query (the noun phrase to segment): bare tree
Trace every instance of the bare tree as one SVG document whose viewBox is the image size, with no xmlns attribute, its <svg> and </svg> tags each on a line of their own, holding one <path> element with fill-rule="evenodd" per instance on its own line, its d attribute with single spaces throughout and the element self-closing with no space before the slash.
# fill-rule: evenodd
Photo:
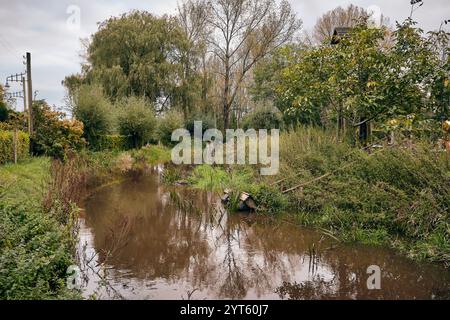
<svg viewBox="0 0 450 320">
<path fill-rule="evenodd" d="M 208 12 L 207 14 L 208 6 L 206 0 L 187 0 L 178 6 L 178 11 L 177 20 L 187 40 L 186 45 L 181 55 L 181 59 L 183 67 L 182 79 L 182 85 L 185 90 L 181 100 L 183 112 L 186 119 L 193 106 L 192 96 L 194 95 L 190 84 L 197 73 L 202 75 L 201 88 L 201 99 L 206 101 L 207 81 L 206 58 L 207 51 L 206 48 L 206 39 L 209 28 L 207 22 Z"/>
<path fill-rule="evenodd" d="M 284 0 L 277 5 L 276 0 L 209 0 L 208 5 L 209 12 L 208 23 L 212 29 L 208 42 L 210 49 L 220 62 L 219 74 L 223 80 L 219 82 L 221 86 L 221 100 L 223 120 L 223 125 L 225 129 L 229 127 L 230 113 L 239 88 L 247 74 L 258 61 L 273 50 L 290 41 L 295 33 L 301 27 L 301 22 L 296 16 L 288 2 Z"/>
<path fill-rule="evenodd" d="M 331 38 L 336 27 L 352 27 L 356 25 L 360 19 L 368 16 L 368 12 L 364 8 L 356 6 L 351 4 L 346 8 L 338 7 L 334 9 L 327 12 L 318 19 L 314 27 L 313 34 L 314 39 L 319 43 Z"/>
</svg>

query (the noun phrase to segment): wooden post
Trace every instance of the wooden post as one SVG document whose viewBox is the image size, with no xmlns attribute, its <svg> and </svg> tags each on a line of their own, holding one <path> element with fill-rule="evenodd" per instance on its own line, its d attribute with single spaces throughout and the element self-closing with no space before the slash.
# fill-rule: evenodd
<svg viewBox="0 0 450 320">
<path fill-rule="evenodd" d="M 27 96 L 29 116 L 29 127 L 30 137 L 33 132 L 33 110 L 32 106 L 33 102 L 32 79 L 31 72 L 31 53 L 27 52 L 26 54 L 27 80 L 27 87 L 28 89 Z"/>
<path fill-rule="evenodd" d="M 17 129 L 17 125 L 16 124 L 14 128 L 13 141 L 14 157 L 14 164 L 17 164 L 17 151 L 18 139 L 17 135 L 18 135 Z"/>
<path fill-rule="evenodd" d="M 22 77 L 23 92 L 24 108 L 24 113 L 28 115 L 28 120 L 27 118 L 28 124 L 28 132 L 31 137 L 31 114 L 29 110 L 27 108 L 27 97 L 26 82 L 25 77 Z"/>
<path fill-rule="evenodd" d="M 359 127 L 359 140 L 361 144 L 361 145 L 365 147 L 367 145 L 368 131 L 368 125 L 366 119 L 366 117 L 361 117 L 360 120 L 361 121 Z"/>
<path fill-rule="evenodd" d="M 345 122 L 343 114 L 342 116 L 342 111 L 340 111 L 338 112 L 337 123 L 337 132 L 338 142 L 342 142 L 344 140 L 345 132 Z"/>
<path fill-rule="evenodd" d="M 394 129 L 392 129 L 390 135 L 390 144 L 393 144 L 391 145 L 395 144 L 395 136 Z"/>
</svg>

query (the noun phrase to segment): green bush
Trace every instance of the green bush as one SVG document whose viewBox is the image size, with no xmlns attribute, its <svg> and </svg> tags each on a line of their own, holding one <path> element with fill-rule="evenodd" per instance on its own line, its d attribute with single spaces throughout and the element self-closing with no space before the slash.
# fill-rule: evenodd
<svg viewBox="0 0 450 320">
<path fill-rule="evenodd" d="M 138 150 L 134 150 L 131 154 L 135 160 L 140 159 L 144 160 L 146 164 L 150 164 L 152 165 L 169 162 L 171 159 L 171 155 L 170 150 L 163 146 L 155 145 L 149 145 L 145 146 Z"/>
<path fill-rule="evenodd" d="M 272 213 L 270 214 L 281 212 L 286 209 L 288 204 L 287 199 L 280 191 L 279 189 L 263 184 L 258 185 L 254 185 L 250 187 L 250 193 L 254 199 L 258 207 L 257 211 L 265 213 Z"/>
<path fill-rule="evenodd" d="M 128 144 L 127 137 L 120 135 L 106 135 L 100 137 L 99 142 L 96 150 L 120 151 L 123 151 L 128 149 Z"/>
<path fill-rule="evenodd" d="M 171 140 L 172 132 L 177 129 L 183 128 L 183 115 L 175 111 L 171 111 L 166 114 L 163 118 L 159 119 L 158 126 L 158 137 L 160 142 L 167 146 L 171 146 L 175 144 Z"/>
<path fill-rule="evenodd" d="M 192 115 L 191 115 L 187 121 L 185 126 L 187 130 L 191 133 L 192 137 L 194 134 L 194 129 L 195 121 L 201 121 L 202 123 L 202 135 L 206 130 L 211 129 L 216 127 L 215 124 L 214 118 L 210 115 L 206 113 L 203 113 L 197 112 Z"/>
<path fill-rule="evenodd" d="M 84 127 L 83 126 L 84 137 L 91 148 L 95 149 L 97 148 L 102 136 L 106 135 L 110 132 L 112 123 L 112 112 L 113 110 L 110 103 L 104 95 L 101 87 L 96 85 L 82 85 L 76 95 L 73 113 L 76 118 L 83 123 Z"/>
<path fill-rule="evenodd" d="M 130 97 L 119 102 L 118 126 L 121 135 L 126 136 L 130 147 L 135 148 L 139 148 L 153 139 L 156 127 L 156 120 L 150 104 L 144 98 Z"/>
<path fill-rule="evenodd" d="M 271 107 L 263 106 L 248 114 L 243 118 L 242 126 L 245 130 L 249 129 L 253 129 L 257 130 L 262 129 L 282 129 L 284 124 L 283 121 L 283 116 L 281 112 L 275 108 Z"/>
<path fill-rule="evenodd" d="M 14 125 L 8 122 L 0 122 L 0 130 L 5 131 L 9 131 L 14 129 Z"/>
<path fill-rule="evenodd" d="M 0 122 L 7 121 L 9 116 L 9 110 L 6 105 L 3 101 L 0 101 Z"/>
<path fill-rule="evenodd" d="M 53 219 L 41 212 L 24 206 L 18 207 L 10 207 L 0 204 L 0 299 L 50 299 L 65 296 L 70 298 L 70 294 L 66 288 L 66 270 L 72 263 L 68 242 L 61 229 Z"/>
<path fill-rule="evenodd" d="M 14 136 L 14 131 L 0 131 L 0 164 L 14 161 L 14 144 L 13 140 Z M 17 136 L 17 159 L 19 160 L 23 159 L 27 157 L 29 152 L 30 139 L 28 134 L 22 131 L 18 131 Z"/>
<path fill-rule="evenodd" d="M 45 155 L 60 159 L 65 159 L 68 151 L 80 151 L 85 145 L 85 141 L 83 137 L 83 123 L 77 120 L 73 120 L 65 119 L 63 113 L 55 111 L 52 111 L 45 101 L 36 101 L 33 103 L 34 131 L 31 140 L 32 152 L 36 155 Z"/>
</svg>

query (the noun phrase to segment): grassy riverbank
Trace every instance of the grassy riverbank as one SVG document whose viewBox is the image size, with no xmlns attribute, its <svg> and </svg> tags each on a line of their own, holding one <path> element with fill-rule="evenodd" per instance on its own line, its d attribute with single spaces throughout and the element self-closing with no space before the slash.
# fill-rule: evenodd
<svg viewBox="0 0 450 320">
<path fill-rule="evenodd" d="M 7 165 L 0 167 L 0 299 L 52 299 L 79 298 L 77 292 L 66 290 L 66 268 L 73 263 L 70 245 L 70 232 L 51 215 L 45 211 L 42 204 L 50 177 L 50 160 L 46 158 L 33 158 L 16 165 Z"/>
<path fill-rule="evenodd" d="M 0 299 L 77 299 L 82 297 L 77 291 L 71 291 L 66 288 L 66 271 L 69 265 L 76 264 L 74 248 L 77 235 L 76 229 L 77 209 L 76 202 L 90 190 L 117 179 L 123 179 L 128 171 L 144 166 L 167 161 L 169 152 L 165 147 L 151 146 L 140 150 L 126 152 L 89 152 L 73 155 L 65 163 L 53 162 L 47 157 L 31 158 L 16 165 L 10 164 L 0 166 Z M 124 157 L 130 159 L 124 170 L 123 161 Z"/>
<path fill-rule="evenodd" d="M 370 154 L 346 143 L 335 143 L 332 135 L 317 129 L 302 129 L 281 135 L 281 167 L 278 176 L 262 178 L 254 167 L 197 166 L 184 177 L 179 166 L 166 171 L 166 178 L 170 183 L 185 178 L 193 187 L 220 192 L 227 188 L 233 190 L 231 204 L 235 208 L 240 190 L 250 192 L 256 199 L 261 213 L 276 215 L 281 212 L 291 212 L 291 217 L 300 224 L 318 227 L 343 241 L 391 246 L 417 260 L 435 261 L 448 266 L 450 261 L 449 183 L 449 158 L 445 153 L 433 151 L 428 145 L 386 147 Z M 74 201 L 86 191 L 142 171 L 145 167 L 168 161 L 170 157 L 169 148 L 150 146 L 142 149 L 128 152 L 103 152 L 78 154 L 63 165 L 44 157 L 28 159 L 16 165 L 9 164 L 0 167 L 0 299 L 56 299 L 81 298 L 78 292 L 66 290 L 66 271 L 68 266 L 75 263 L 73 247 L 76 235 L 73 224 L 77 209 Z M 304 185 L 288 193 L 281 192 L 299 184 Z M 313 180 L 331 172 L 331 174 L 319 180 Z"/>
<path fill-rule="evenodd" d="M 283 211 L 292 212 L 291 217 L 300 224 L 322 228 L 329 234 L 346 242 L 356 242 L 379 245 L 389 245 L 417 260 L 428 260 L 450 265 L 450 201 L 447 193 L 450 188 L 449 159 L 445 152 L 435 152 L 431 146 L 418 143 L 391 147 L 387 146 L 367 152 L 353 146 L 349 143 L 336 143 L 334 135 L 318 129 L 305 128 L 289 133 L 283 133 L 280 139 L 280 172 L 277 176 L 262 178 L 254 169 L 240 167 L 209 167 L 204 165 L 195 168 L 188 179 L 194 187 L 213 190 L 233 189 L 235 194 L 244 191 L 252 193 L 260 206 L 260 212 L 272 214 Z M 294 190 L 285 193 L 281 192 L 297 186 Z"/>
</svg>

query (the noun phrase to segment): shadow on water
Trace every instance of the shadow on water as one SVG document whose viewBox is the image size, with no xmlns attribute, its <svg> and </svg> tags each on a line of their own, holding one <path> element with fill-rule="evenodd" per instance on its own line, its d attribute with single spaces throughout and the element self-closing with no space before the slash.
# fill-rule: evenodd
<svg viewBox="0 0 450 320">
<path fill-rule="evenodd" d="M 239 299 L 415 299 L 449 298 L 450 274 L 444 268 L 427 264 L 417 264 L 384 248 L 341 244 L 316 231 L 255 215 L 229 214 L 223 208 L 218 197 L 211 193 L 191 190 L 187 188 L 164 187 L 159 181 L 160 175 L 156 172 L 145 178 L 128 181 L 104 188 L 85 201 L 85 217 L 82 221 L 81 244 L 92 257 L 88 260 L 96 267 L 103 264 L 108 272 L 108 281 L 111 290 L 99 289 L 99 280 L 91 275 L 85 293 L 87 297 L 95 292 L 98 298 L 154 299 L 212 299 L 216 298 Z M 367 268 L 371 265 L 378 265 L 381 269 L 381 290 L 367 290 Z"/>
</svg>

